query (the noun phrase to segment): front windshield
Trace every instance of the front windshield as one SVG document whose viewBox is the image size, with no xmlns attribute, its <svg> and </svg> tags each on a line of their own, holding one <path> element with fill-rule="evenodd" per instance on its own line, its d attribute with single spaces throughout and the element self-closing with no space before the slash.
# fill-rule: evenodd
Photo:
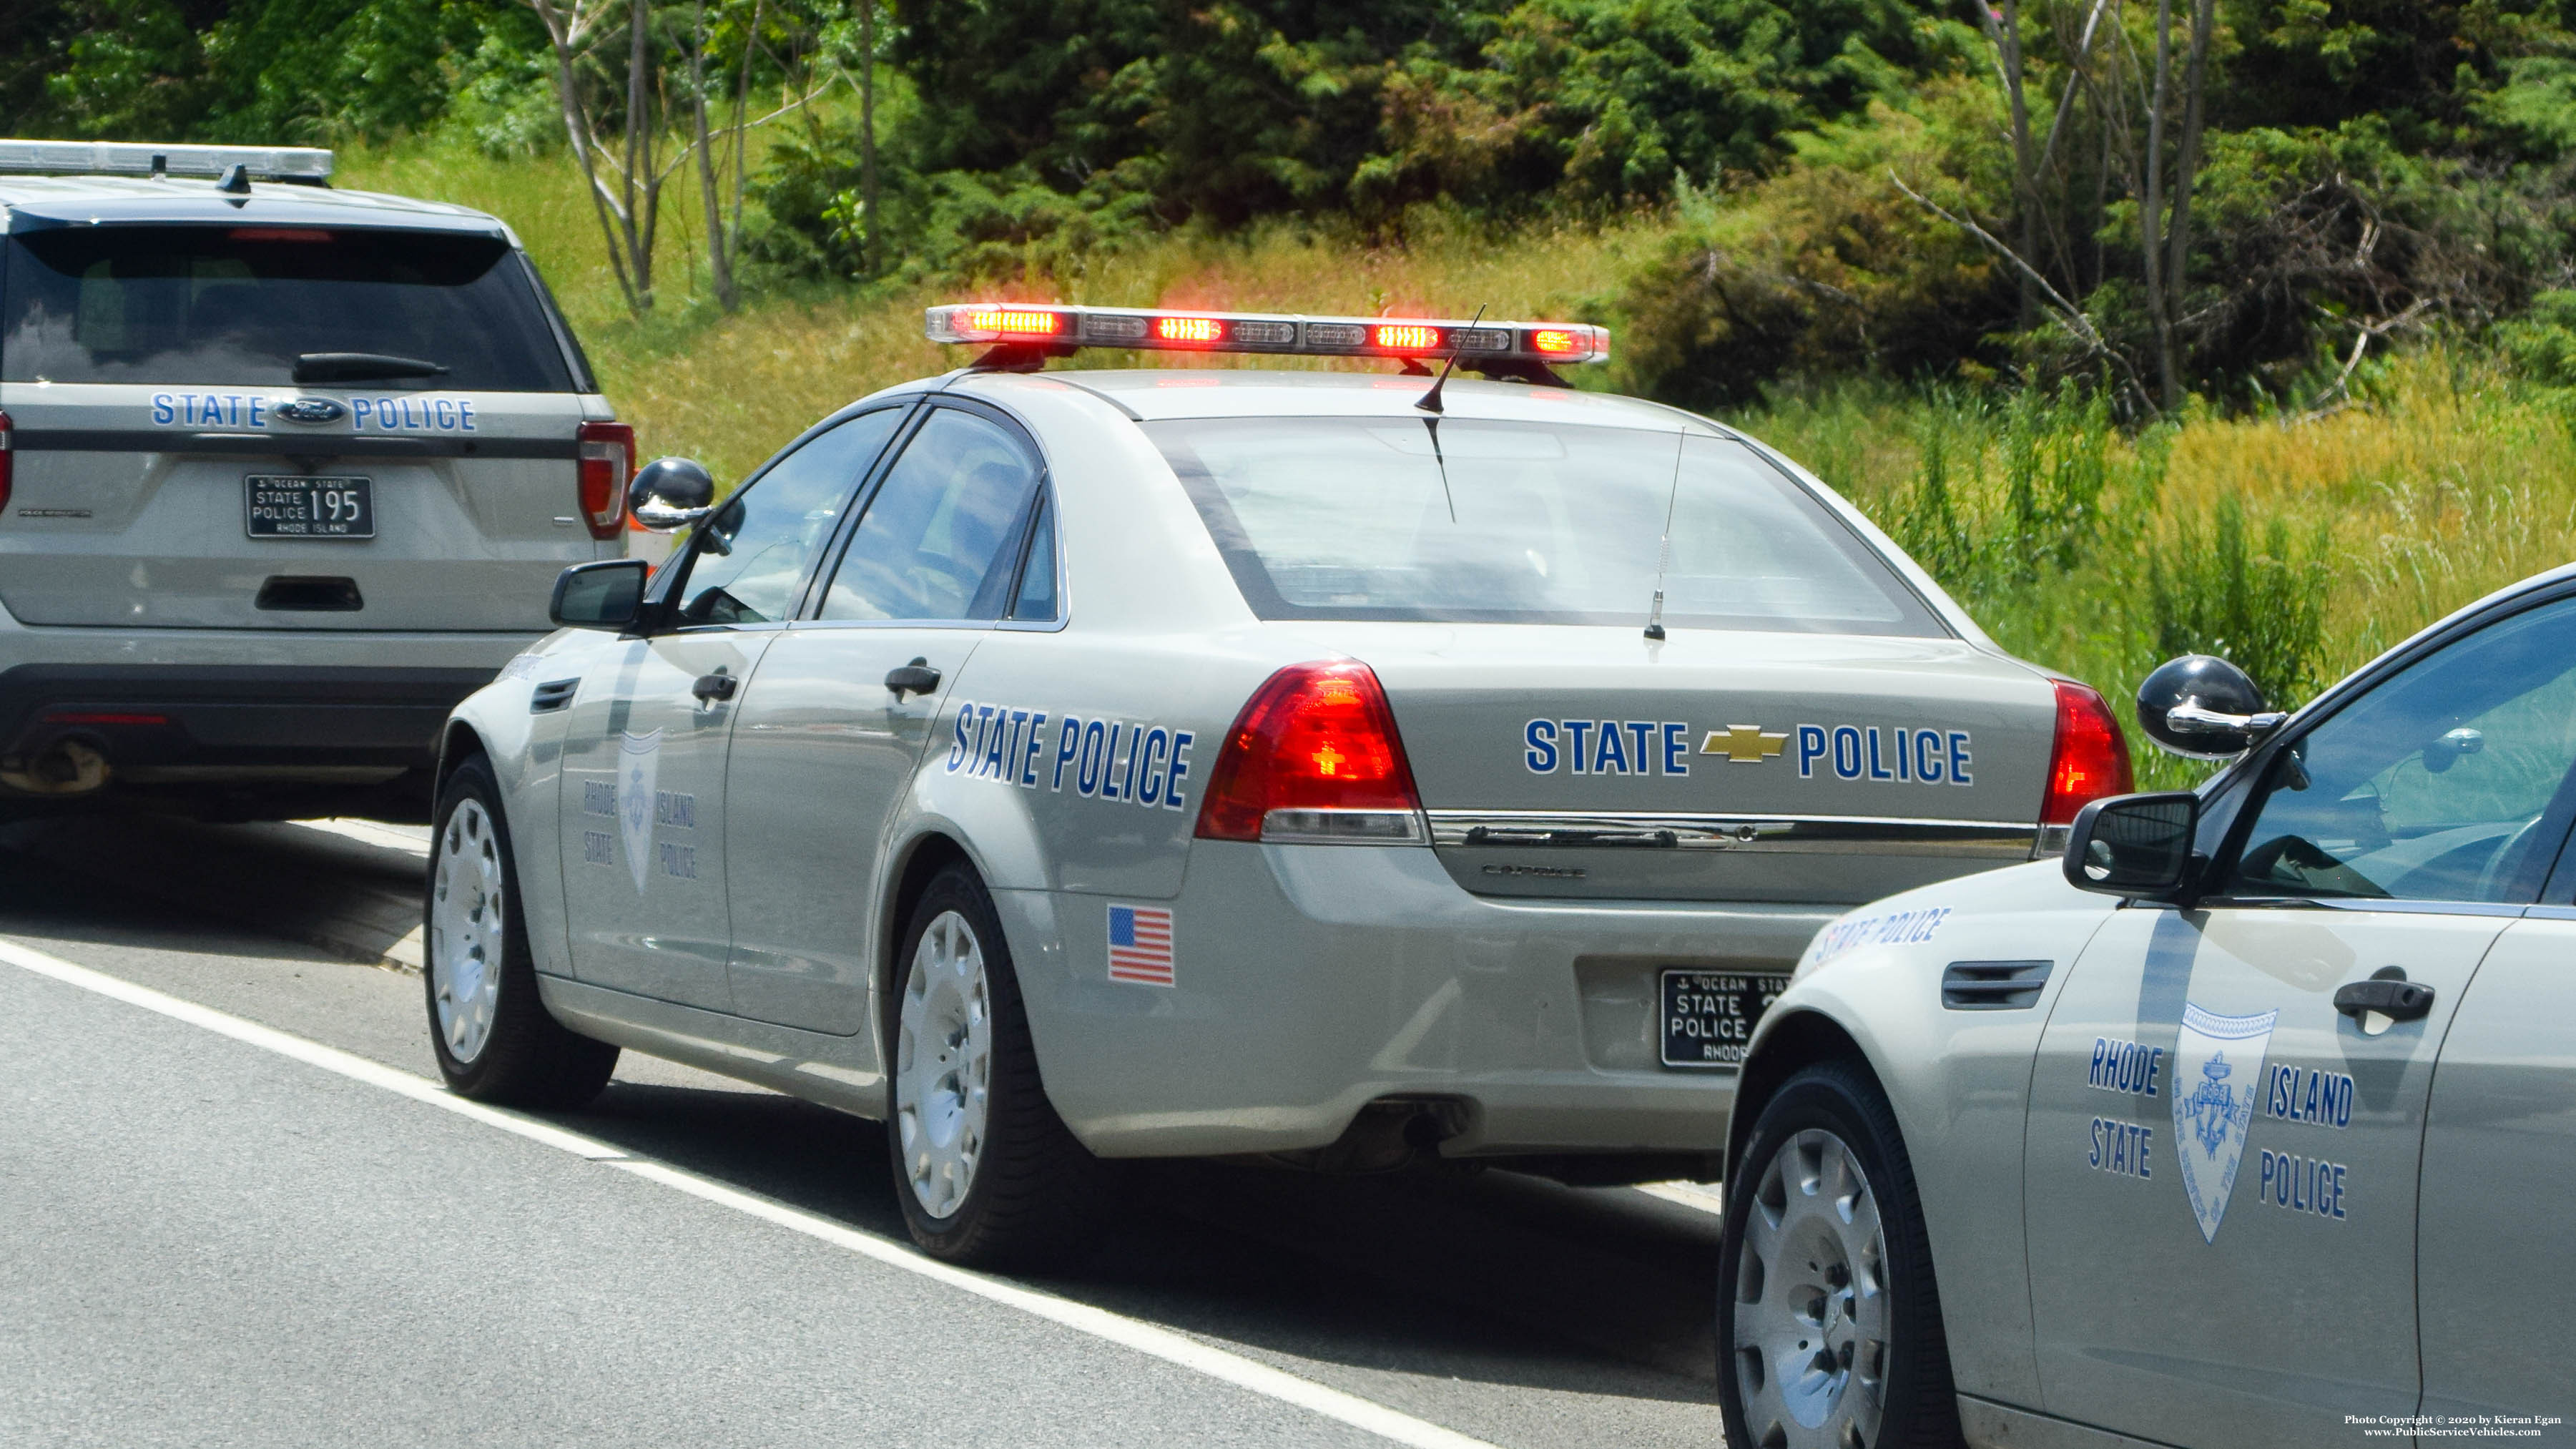
<svg viewBox="0 0 2576 1449">
<path fill-rule="evenodd" d="M 1265 418 L 1159 422 L 1145 429 L 1181 478 L 1252 608 L 1264 619 L 1350 619 L 1644 625 L 1661 572 L 1667 626 L 1939 637 L 1947 631 L 1889 566 L 1803 488 L 1741 444 L 1720 437 L 1653 430 L 1428 418 Z"/>
</svg>

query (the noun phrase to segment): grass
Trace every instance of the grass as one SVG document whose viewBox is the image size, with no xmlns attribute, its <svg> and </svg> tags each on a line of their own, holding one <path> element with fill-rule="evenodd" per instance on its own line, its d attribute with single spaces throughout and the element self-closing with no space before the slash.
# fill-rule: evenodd
<svg viewBox="0 0 2576 1449">
<path fill-rule="evenodd" d="M 2139 435 L 2115 428 L 2094 402 L 1998 387 L 1919 390 L 1863 380 L 1787 395 L 1725 418 L 1801 459 L 1905 542 L 2009 651 L 2096 683 L 2118 703 L 2157 660 L 2186 647 L 2237 657 L 2280 702 L 2295 702 L 2440 616 L 2514 580 L 2567 561 L 2576 531 L 2576 415 L 2561 395 L 2520 385 L 2483 353 L 2435 346 L 2363 369 L 2354 405 L 2325 418 L 2216 417 L 2199 411 Z M 666 197 L 663 304 L 647 322 L 625 316 L 579 176 L 563 157 L 505 162 L 417 143 L 343 155 L 344 184 L 457 201 L 501 214 L 521 234 L 582 334 L 610 395 L 651 453 L 690 453 L 729 482 L 817 417 L 858 396 L 960 360 L 921 338 L 921 307 L 958 294 L 911 285 L 776 288 L 725 317 L 690 274 L 704 251 L 685 174 Z M 1088 260 L 1080 276 L 977 293 L 1110 304 L 1220 306 L 1250 310 L 1587 316 L 1664 243 L 1659 218 L 1497 237 L 1437 215 L 1420 218 L 1403 245 L 1367 246 L 1335 226 L 1274 223 L 1229 238 L 1186 233 Z M 2143 783 L 2180 783 L 2199 771 L 2134 744 Z M 1088 353 L 1066 366 L 1126 366 L 1132 357 Z M 1588 387 L 1620 384 L 1617 365 L 1581 378 Z"/>
</svg>

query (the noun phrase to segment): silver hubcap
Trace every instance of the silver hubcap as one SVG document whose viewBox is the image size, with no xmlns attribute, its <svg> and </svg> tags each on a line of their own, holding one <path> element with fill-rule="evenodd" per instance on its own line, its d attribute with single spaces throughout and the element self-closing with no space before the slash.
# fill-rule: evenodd
<svg viewBox="0 0 2576 1449">
<path fill-rule="evenodd" d="M 900 1003 L 895 1084 L 896 1123 L 904 1174 L 917 1203 L 933 1219 L 955 1214 L 968 1194 L 985 1146 L 989 1108 L 992 1044 L 989 985 L 980 944 L 970 922 L 959 912 L 945 911 L 929 923 L 916 949 Z"/>
<path fill-rule="evenodd" d="M 506 918 L 506 888 L 495 824 L 480 802 L 468 797 L 450 815 L 437 840 L 425 956 L 431 976 L 438 1028 L 451 1056 L 460 1063 L 472 1063 L 486 1046 L 494 1020 L 502 973 Z"/>
<path fill-rule="evenodd" d="M 1889 1353 L 1885 1239 L 1876 1200 L 1861 1166 L 1845 1142 L 1829 1130 L 1809 1129 L 1796 1134 L 1768 1164 L 1751 1201 L 1734 1287 L 1731 1358 L 1752 1442 L 1766 1449 L 1812 1446 L 1869 1449 L 1881 1426 Z"/>
</svg>

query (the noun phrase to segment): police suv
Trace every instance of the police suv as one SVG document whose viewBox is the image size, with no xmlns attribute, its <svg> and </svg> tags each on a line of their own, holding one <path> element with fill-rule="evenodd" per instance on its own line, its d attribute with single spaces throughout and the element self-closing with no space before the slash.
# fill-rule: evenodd
<svg viewBox="0 0 2576 1449">
<path fill-rule="evenodd" d="M 2140 723 L 2161 746 L 2232 763 L 2196 792 L 2123 796 L 2084 809 L 2063 859 L 1949 882 L 1862 907 L 1821 933 L 1756 1035 L 1740 1079 L 1718 1297 L 1721 1395 L 1732 1442 L 1808 1446 L 2083 1443 L 2294 1449 L 2356 1442 L 2550 1437 L 2576 1409 L 2576 1258 L 2557 1208 L 2576 1179 L 2576 746 L 2576 568 L 2514 586 L 2432 627 L 2286 717 L 2225 662 L 2188 656 L 2151 674 L 2137 695 Z"/>
<path fill-rule="evenodd" d="M 1419 1153 L 1511 1160 L 1593 1182 L 1704 1172 L 1720 1148 L 1743 1042 L 1810 936 L 1852 901 L 2029 858 L 2127 770 L 2120 730 L 2094 691 L 2006 657 L 1885 537 L 1794 463 L 1723 426 L 1664 406 L 1565 388 L 1554 368 L 1602 358 L 1609 339 L 1593 326 L 961 305 L 931 310 L 931 337 L 991 346 L 977 366 L 878 393 L 815 424 L 719 506 L 695 464 L 665 459 L 635 479 L 636 517 L 693 532 L 658 572 L 626 559 L 567 571 L 549 637 L 458 710 L 446 738 L 428 923 L 428 995 L 441 1066 L 460 1091 L 502 1101 L 571 1103 L 599 1090 L 621 1046 L 681 1059 L 885 1121 L 911 1228 L 933 1253 L 985 1262 L 1037 1251 L 1075 1231 L 1105 1158 L 1246 1153 L 1322 1168 L 1382 1168 Z M 1397 375 L 1258 370 L 1038 371 L 1044 358 L 1088 347 L 1402 361 Z"/>
<path fill-rule="evenodd" d="M 448 711 L 546 627 L 544 593 L 564 565 L 618 554 L 633 434 L 613 416 L 517 239 L 495 218 L 451 206 L 327 188 L 331 153 L 317 150 L 0 141 L 0 757 L 0 818 L 123 801 L 236 818 L 351 813 L 426 820 L 436 744 Z"/>
</svg>

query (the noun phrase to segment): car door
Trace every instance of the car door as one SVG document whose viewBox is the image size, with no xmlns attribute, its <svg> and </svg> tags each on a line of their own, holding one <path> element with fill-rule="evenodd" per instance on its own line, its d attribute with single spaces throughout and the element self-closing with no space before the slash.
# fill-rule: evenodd
<svg viewBox="0 0 2576 1449">
<path fill-rule="evenodd" d="M 2576 1415 L 2576 1319 L 2562 1306 L 2576 1300 L 2576 1254 L 2557 1209 L 2576 1177 L 2576 903 L 2576 874 L 2562 852 L 2561 874 L 2525 920 L 2507 926 L 2464 997 L 2445 1038 L 2428 1114 L 2419 1229 L 2420 1314 L 2425 1382 L 2421 1413 L 2449 1420 L 2484 1415 L 2489 1422 Z"/>
<path fill-rule="evenodd" d="M 2416 1307 L 2416 1208 L 2429 1092 L 2442 1039 L 2496 937 L 2533 901 L 2567 831 L 2569 765 L 2576 760 L 2576 605 L 2562 599 L 2490 623 L 2398 667 L 2257 758 L 2252 790 L 2217 850 L 2203 898 L 2188 910 L 2142 903 L 2118 912 L 2082 953 L 2052 1011 L 2035 1066 L 2024 1156 L 2028 1250 L 2043 1397 L 2048 1411 L 2142 1437 L 2214 1446 L 2348 1445 L 2351 1416 L 2411 1415 L 2421 1395 Z M 2359 1009 L 2373 979 L 2399 977 L 2431 994 L 2389 1014 Z"/>
<path fill-rule="evenodd" d="M 862 414 L 809 438 L 772 465 L 704 522 L 650 593 L 647 633 L 624 641 L 610 668 L 584 682 L 567 725 L 561 798 L 563 874 L 573 970 L 586 982 L 715 1011 L 730 1009 L 723 783 L 738 694 L 785 620 L 794 614 L 862 473 L 892 433 L 896 414 Z"/>
<path fill-rule="evenodd" d="M 965 404 L 931 405 L 869 496 L 809 619 L 781 631 L 741 700 L 727 787 L 733 937 L 732 988 L 737 1012 L 760 1020 L 847 1036 L 867 1025 L 869 969 L 882 925 L 875 916 L 879 856 L 948 691 L 985 634 L 1007 615 L 1054 617 L 1052 532 L 1039 520 L 1042 472 L 1034 449 L 1013 424 Z M 920 669 L 919 688 L 890 688 L 893 670 Z M 1026 719 L 1004 723 L 1028 739 L 1019 761 L 1035 749 L 1036 729 Z M 1027 589 L 1017 588 L 1021 560 L 1039 558 Z"/>
</svg>

